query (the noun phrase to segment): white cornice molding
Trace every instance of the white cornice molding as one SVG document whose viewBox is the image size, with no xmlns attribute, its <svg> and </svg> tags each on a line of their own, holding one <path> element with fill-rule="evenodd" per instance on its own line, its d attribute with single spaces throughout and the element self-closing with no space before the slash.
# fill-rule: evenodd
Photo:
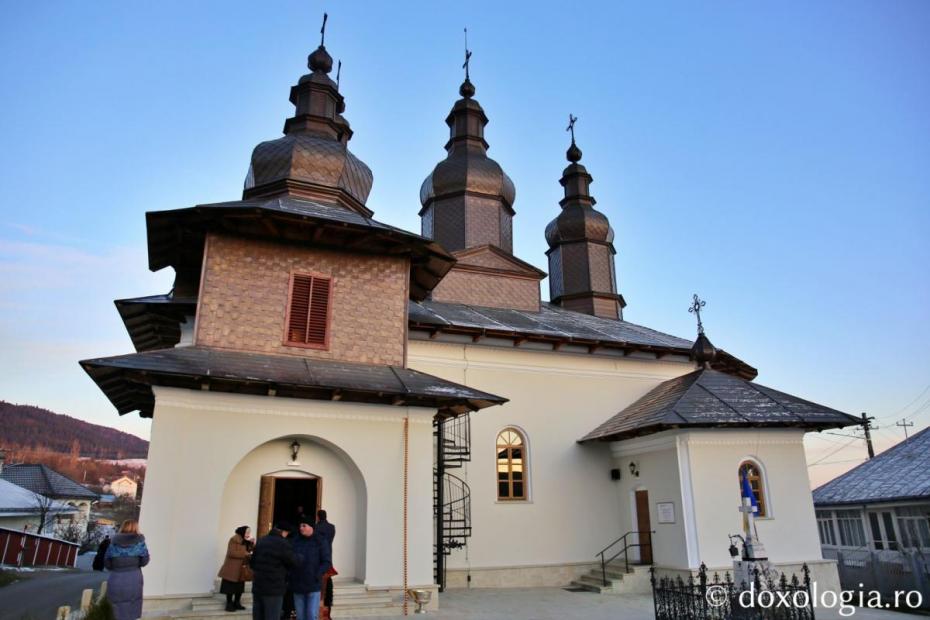
<svg viewBox="0 0 930 620">
<path fill-rule="evenodd" d="M 193 391 L 180 388 L 153 386 L 155 397 L 155 410 L 166 407 L 210 413 L 233 413 L 307 418 L 314 419 L 331 419 L 401 423 L 408 414 L 412 424 L 431 424 L 436 410 L 428 408 L 303 399 Z"/>
</svg>

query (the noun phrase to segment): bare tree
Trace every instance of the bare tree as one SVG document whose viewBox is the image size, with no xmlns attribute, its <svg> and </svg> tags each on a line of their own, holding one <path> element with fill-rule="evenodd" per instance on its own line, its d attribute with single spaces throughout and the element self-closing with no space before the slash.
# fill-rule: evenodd
<svg viewBox="0 0 930 620">
<path fill-rule="evenodd" d="M 46 528 L 50 526 L 54 522 L 57 515 L 57 502 L 53 499 L 33 491 L 33 503 L 37 510 L 39 521 L 37 528 L 37 533 L 41 534 L 45 533 Z"/>
</svg>

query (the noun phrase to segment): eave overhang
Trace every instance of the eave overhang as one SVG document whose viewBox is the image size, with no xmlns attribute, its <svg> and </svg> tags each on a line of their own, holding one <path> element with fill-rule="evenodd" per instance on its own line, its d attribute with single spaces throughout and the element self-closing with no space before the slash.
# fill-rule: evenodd
<svg viewBox="0 0 930 620">
<path fill-rule="evenodd" d="M 176 297 L 170 294 L 157 295 L 135 298 L 115 300 L 114 303 L 121 317 L 135 348 L 138 352 L 173 347 L 181 341 L 181 324 L 196 314 L 197 298 L 183 297 Z"/>
<path fill-rule="evenodd" d="M 178 271 L 199 272 L 203 257 L 204 240 L 208 232 L 226 233 L 244 237 L 358 253 L 410 257 L 410 299 L 423 300 L 457 261 L 438 243 L 419 235 L 378 222 L 357 212 L 342 208 L 289 197 L 281 197 L 201 205 L 190 208 L 146 213 L 148 240 L 149 268 L 154 272 L 171 265 Z"/>
<path fill-rule="evenodd" d="M 155 403 L 153 386 L 160 386 L 243 394 L 433 408 L 445 415 L 455 415 L 505 403 L 507 399 L 407 368 L 319 360 L 298 356 L 261 354 L 191 346 L 80 361 L 81 366 L 102 390 L 121 415 L 136 411 L 143 417 L 152 417 Z"/>
</svg>

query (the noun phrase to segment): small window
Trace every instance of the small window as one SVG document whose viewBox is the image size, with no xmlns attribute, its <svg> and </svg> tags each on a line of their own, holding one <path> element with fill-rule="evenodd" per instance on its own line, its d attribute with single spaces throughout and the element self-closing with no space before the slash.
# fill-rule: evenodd
<svg viewBox="0 0 930 620">
<path fill-rule="evenodd" d="M 848 547 L 861 547 L 866 545 L 866 536 L 860 512 L 857 510 L 837 510 L 835 513 L 840 539 L 840 545 Z"/>
<path fill-rule="evenodd" d="M 759 466 L 751 461 L 746 461 L 740 465 L 739 472 L 739 481 L 742 489 L 743 479 L 747 477 L 758 507 L 756 517 L 768 517 L 765 491 L 763 487 L 763 480 Z"/>
<path fill-rule="evenodd" d="M 291 277 L 287 308 L 285 345 L 324 349 L 329 347 L 332 282 L 330 278 L 304 273 L 294 273 Z"/>
<path fill-rule="evenodd" d="M 515 429 L 509 428 L 499 433 L 497 440 L 497 469 L 498 499 L 502 501 L 523 500 L 527 499 L 526 454 L 526 447 L 523 435 Z"/>
<path fill-rule="evenodd" d="M 817 510 L 816 516 L 821 543 L 823 545 L 836 546 L 837 541 L 835 531 L 832 513 L 831 511 L 825 511 Z"/>
</svg>

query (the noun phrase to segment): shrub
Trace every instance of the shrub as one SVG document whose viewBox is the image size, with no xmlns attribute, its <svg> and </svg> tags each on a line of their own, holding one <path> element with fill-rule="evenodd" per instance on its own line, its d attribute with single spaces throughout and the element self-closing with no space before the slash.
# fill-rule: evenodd
<svg viewBox="0 0 930 620">
<path fill-rule="evenodd" d="M 109 602 L 108 598 L 105 597 L 92 603 L 85 616 L 84 620 L 115 620 L 112 604 Z"/>
</svg>

